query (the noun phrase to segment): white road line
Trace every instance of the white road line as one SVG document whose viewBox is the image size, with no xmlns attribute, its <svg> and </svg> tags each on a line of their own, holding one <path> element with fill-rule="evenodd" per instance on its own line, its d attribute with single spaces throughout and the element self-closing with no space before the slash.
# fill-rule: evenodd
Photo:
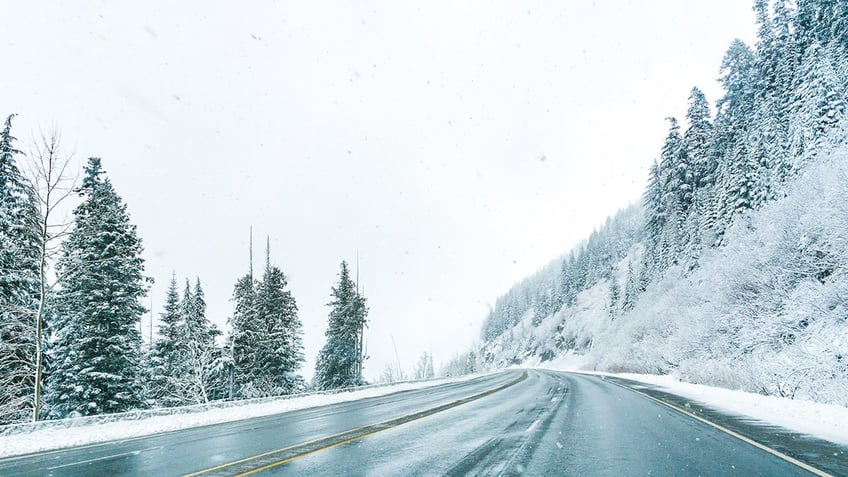
<svg viewBox="0 0 848 477">
<path fill-rule="evenodd" d="M 537 419 L 527 428 L 525 432 L 529 433 L 530 432 L 538 425 L 539 421 L 539 419 Z"/>
<path fill-rule="evenodd" d="M 87 460 L 69 463 L 47 468 L 49 470 L 53 470 L 72 466 L 81 465 L 114 458 L 132 455 L 137 455 L 143 452 L 162 448 L 162 446 L 153 447 L 124 453 L 110 455 Z"/>
<path fill-rule="evenodd" d="M 805 463 L 738 433 L 683 409 L 677 406 L 654 397 L 644 392 L 638 390 L 632 387 L 611 381 L 606 381 L 622 388 L 630 390 L 662 405 L 667 407 L 732 436 L 762 450 L 812 473 L 817 476 L 824 477 L 833 477 L 832 475 Z"/>
</svg>

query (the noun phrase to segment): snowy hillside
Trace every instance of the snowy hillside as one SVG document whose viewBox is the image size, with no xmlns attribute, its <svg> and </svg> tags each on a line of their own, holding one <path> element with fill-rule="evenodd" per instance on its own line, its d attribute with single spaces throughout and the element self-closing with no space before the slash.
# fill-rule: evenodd
<svg viewBox="0 0 848 477">
<path fill-rule="evenodd" d="M 569 353 L 582 355 L 585 369 L 675 375 L 686 381 L 848 406 L 848 148 L 845 144 L 848 73 L 842 60 L 848 53 L 848 28 L 844 13 L 827 11 L 830 6 L 801 2 L 794 9 L 779 1 L 770 13 L 767 2 L 757 2 L 759 40 L 754 51 L 736 39 L 731 45 L 720 69 L 725 95 L 717 101 L 714 117 L 701 91 L 692 89 L 684 131 L 673 117 L 659 159 L 652 168 L 641 207 L 632 207 L 612 218 L 584 244 L 503 295 L 483 326 L 481 356 L 495 366 L 548 360 Z"/>
<path fill-rule="evenodd" d="M 649 285 L 630 311 L 610 317 L 610 279 L 602 280 L 580 293 L 574 303 L 548 316 L 536 326 L 532 325 L 533 310 L 526 313 L 525 319 L 485 346 L 487 357 L 501 364 L 570 351 L 585 354 L 584 367 L 596 370 L 664 374 L 674 373 L 687 382 L 717 385 L 759 393 L 848 405 L 848 261 L 848 147 L 813 167 L 797 181 L 787 197 L 770 203 L 740 220 L 727 233 L 728 245 L 705 252 L 699 268 L 685 275 L 680 268 L 670 269 L 664 278 Z M 616 266 L 616 279 L 621 282 L 629 263 L 638 262 L 643 248 L 636 244 Z"/>
</svg>

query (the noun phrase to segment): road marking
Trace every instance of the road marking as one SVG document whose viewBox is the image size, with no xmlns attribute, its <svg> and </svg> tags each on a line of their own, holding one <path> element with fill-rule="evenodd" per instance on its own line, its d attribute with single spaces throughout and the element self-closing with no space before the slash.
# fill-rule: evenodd
<svg viewBox="0 0 848 477">
<path fill-rule="evenodd" d="M 240 472 L 236 470 L 234 475 L 241 477 L 250 475 L 279 466 L 305 456 L 362 439 L 369 436 L 394 428 L 406 423 L 429 416 L 490 395 L 519 383 L 527 378 L 529 374 L 525 371 L 516 379 L 492 389 L 470 396 L 431 408 L 380 422 L 359 427 L 328 436 L 319 438 L 223 464 L 184 475 L 183 477 L 194 477 L 245 464 L 248 468 L 251 461 L 260 461 L 253 464 L 258 466 Z M 285 454 L 291 452 L 295 454 L 279 458 L 271 457 L 277 454 Z M 273 459 L 265 465 L 261 461 L 264 457 Z"/>
<path fill-rule="evenodd" d="M 805 463 L 736 432 L 683 409 L 677 406 L 661 400 L 641 391 L 619 383 L 609 380 L 603 380 L 605 381 L 643 396 L 653 401 L 699 421 L 745 442 L 816 475 L 822 477 L 834 477 L 833 475 Z"/>
<path fill-rule="evenodd" d="M 137 455 L 143 452 L 162 448 L 162 446 L 157 446 L 149 448 L 138 450 L 117 454 L 109 455 L 91 459 L 64 464 L 56 466 L 50 467 L 46 470 L 52 470 L 91 463 L 110 459 L 132 455 Z"/>
<path fill-rule="evenodd" d="M 525 432 L 528 433 L 532 431 L 539 423 L 539 419 L 536 419 L 526 430 Z"/>
</svg>

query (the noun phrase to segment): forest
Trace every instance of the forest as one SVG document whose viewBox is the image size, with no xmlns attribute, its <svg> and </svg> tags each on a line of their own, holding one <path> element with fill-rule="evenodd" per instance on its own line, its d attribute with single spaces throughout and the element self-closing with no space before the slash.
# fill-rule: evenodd
<svg viewBox="0 0 848 477">
<path fill-rule="evenodd" d="M 57 132 L 42 135 L 27 155 L 17 148 L 10 115 L 0 133 L 0 424 L 105 414 L 135 410 L 290 394 L 312 388 L 325 390 L 362 385 L 363 339 L 368 307 L 342 260 L 337 284 L 330 289 L 331 302 L 325 346 L 320 353 L 313 384 L 305 382 L 299 372 L 305 361 L 297 302 L 289 290 L 286 275 L 271 261 L 270 238 L 266 247 L 264 269 L 254 275 L 252 244 L 248 272 L 236 281 L 232 297 L 234 309 L 226 336 L 207 318 L 205 296 L 200 279 L 186 280 L 182 292 L 176 274 L 172 275 L 155 337 L 145 343 L 141 335 L 142 301 L 153 279 L 145 275 L 142 241 L 124 203 L 106 173 L 101 158 L 89 158 L 78 184 Z M 68 220 L 60 212 L 74 204 Z"/>
</svg>

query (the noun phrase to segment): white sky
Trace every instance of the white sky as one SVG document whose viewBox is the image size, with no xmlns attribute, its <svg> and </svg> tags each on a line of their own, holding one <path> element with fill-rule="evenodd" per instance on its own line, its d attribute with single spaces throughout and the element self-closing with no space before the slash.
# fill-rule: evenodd
<svg viewBox="0 0 848 477">
<path fill-rule="evenodd" d="M 283 269 L 300 308 L 307 358 L 304 374 L 311 377 L 314 359 L 324 340 L 330 290 L 342 259 L 360 258 L 361 280 L 371 308 L 366 375 L 374 379 L 394 357 L 393 338 L 402 364 L 409 372 L 422 351 L 431 350 L 438 364 L 472 344 L 490 305 L 508 288 L 584 238 L 611 213 L 640 197 L 650 166 L 668 129 L 664 117 L 684 114 L 690 87 L 698 84 L 713 103 L 719 90 L 715 81 L 723 53 L 735 36 L 752 44 L 755 29 L 750 0 L 517 2 L 513 1 L 342 2 L 94 1 L 23 1 L 5 6 L 0 48 L 4 66 L 0 81 L 0 114 L 19 113 L 14 129 L 23 148 L 36 129 L 55 123 L 79 161 L 99 155 L 144 240 L 148 274 L 156 279 L 152 297 L 157 318 L 172 270 L 181 278 L 200 276 L 207 294 L 210 319 L 223 326 L 232 308 L 229 300 L 235 280 L 247 271 L 247 228 L 254 226 L 260 270 L 265 234 L 271 235 L 272 261 Z"/>
</svg>

